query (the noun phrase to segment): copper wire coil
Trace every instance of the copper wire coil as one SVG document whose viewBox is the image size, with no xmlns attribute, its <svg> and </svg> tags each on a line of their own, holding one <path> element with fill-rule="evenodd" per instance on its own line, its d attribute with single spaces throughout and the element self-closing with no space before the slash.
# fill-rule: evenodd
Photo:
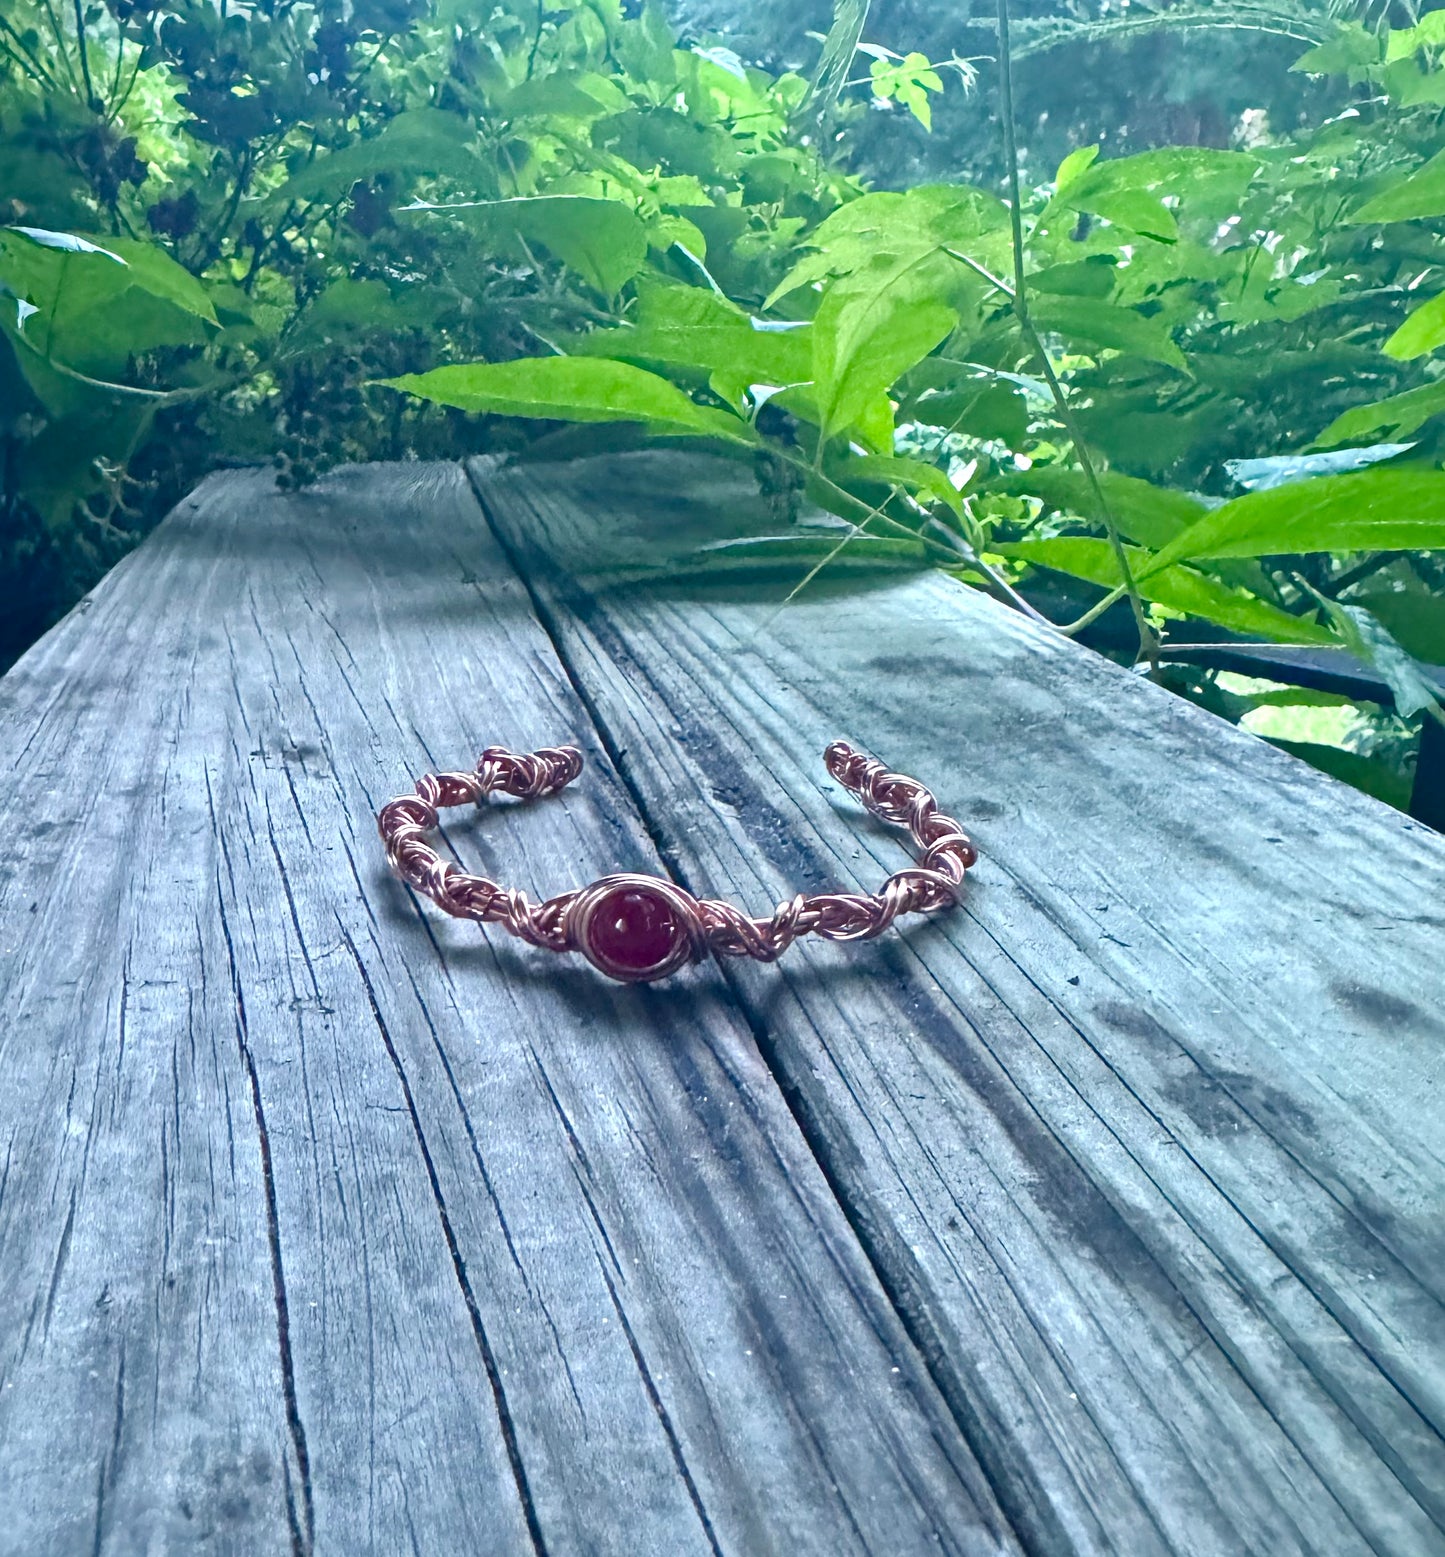
<svg viewBox="0 0 1445 1557">
<path fill-rule="evenodd" d="M 438 808 L 478 802 L 494 791 L 528 799 L 554 795 L 580 775 L 584 759 L 575 747 L 545 748 L 526 755 L 487 747 L 472 773 L 427 774 L 417 781 L 415 793 L 389 801 L 378 814 L 378 825 L 393 872 L 451 916 L 498 924 L 527 943 L 554 951 L 579 951 L 607 976 L 626 982 L 652 982 L 707 954 L 772 962 L 799 936 L 812 934 L 833 941 L 869 940 L 887 930 L 901 914 L 936 912 L 953 905 L 978 852 L 958 823 L 938 810 L 934 797 L 918 780 L 893 772 L 839 740 L 823 753 L 828 772 L 882 820 L 907 828 L 923 852 L 918 862 L 891 875 L 876 894 L 848 893 L 799 894 L 779 904 L 768 919 L 752 918 L 726 900 L 699 900 L 665 878 L 618 873 L 543 901 L 452 866 L 425 839 L 438 826 Z"/>
</svg>

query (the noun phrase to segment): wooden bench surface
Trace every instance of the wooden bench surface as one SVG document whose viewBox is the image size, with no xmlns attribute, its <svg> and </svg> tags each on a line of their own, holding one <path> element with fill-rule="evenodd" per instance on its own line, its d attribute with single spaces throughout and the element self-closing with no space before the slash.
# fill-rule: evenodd
<svg viewBox="0 0 1445 1557">
<path fill-rule="evenodd" d="M 0 1553 L 843 1554 L 1439 1554 L 1445 1551 L 1445 1013 L 1445 839 L 936 574 L 841 592 L 822 581 L 779 614 L 774 590 L 658 577 L 656 558 L 759 525 L 747 468 L 673 451 L 558 465 L 364 467 L 285 497 L 258 471 L 213 477 L 0 684 Z M 425 769 L 469 766 L 483 745 L 579 744 L 589 769 L 561 798 L 448 816 L 449 843 L 488 874 L 545 895 L 619 868 L 658 872 L 763 912 L 796 889 L 873 888 L 905 854 L 825 777 L 819 754 L 841 736 L 925 781 L 983 850 L 963 909 L 859 947 L 800 943 L 779 966 L 713 965 L 638 989 L 420 906 L 384 869 L 372 813 Z"/>
</svg>

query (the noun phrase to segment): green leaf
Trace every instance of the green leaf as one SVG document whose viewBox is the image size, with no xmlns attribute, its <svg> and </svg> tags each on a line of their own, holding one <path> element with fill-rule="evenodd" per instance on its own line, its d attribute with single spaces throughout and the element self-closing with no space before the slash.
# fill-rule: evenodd
<svg viewBox="0 0 1445 1557">
<path fill-rule="evenodd" d="M 82 236 L 29 229 L 0 229 L 0 291 L 7 291 L 26 306 L 7 309 L 7 323 L 17 325 L 23 343 L 42 358 L 91 379 L 106 381 L 123 378 L 130 358 L 161 346 L 205 341 L 205 326 L 218 324 L 203 286 L 157 246 L 121 238 L 105 240 L 105 247 Z M 71 392 L 48 376 L 45 389 L 34 377 L 35 365 L 28 353 L 21 353 L 21 365 L 53 412 L 59 409 L 52 390 L 64 400 Z"/>
<path fill-rule="evenodd" d="M 1445 41 L 1445 13 L 1431 12 L 1422 17 L 1419 24 L 1410 28 L 1387 30 L 1386 37 L 1385 60 L 1391 62 L 1405 58 L 1424 48 L 1438 49 Z"/>
<path fill-rule="evenodd" d="M 1079 407 L 1074 413 L 1091 448 L 1102 452 L 1118 468 L 1156 480 L 1164 480 L 1173 466 L 1202 439 L 1231 424 L 1225 413 L 1206 403 L 1188 418 L 1173 410 L 1133 410 L 1127 398 L 1122 405 L 1113 397 L 1101 396 L 1099 404 Z"/>
<path fill-rule="evenodd" d="M 893 456 L 853 456 L 827 466 L 829 478 L 846 488 L 855 482 L 877 485 L 895 485 L 915 494 L 920 494 L 941 503 L 962 520 L 965 511 L 961 495 L 942 469 L 925 461 Z"/>
<path fill-rule="evenodd" d="M 568 119 L 584 121 L 623 111 L 628 107 L 628 98 L 615 81 L 598 73 L 575 70 L 555 70 L 529 78 L 501 96 L 495 104 L 495 114 L 502 119 Z"/>
<path fill-rule="evenodd" d="M 1336 627 L 1347 648 L 1377 672 L 1391 688 L 1397 712 L 1406 718 L 1427 710 L 1441 713 L 1438 688 L 1427 680 L 1422 668 L 1375 616 L 1365 608 L 1333 600 L 1310 588 Z"/>
<path fill-rule="evenodd" d="M 1189 495 L 1112 471 L 1100 472 L 1099 481 L 1119 529 L 1128 539 L 1158 550 L 1209 512 L 1202 503 Z M 1102 517 L 1086 474 L 1056 466 L 1039 466 L 995 484 L 997 488 L 1018 495 L 1037 495 L 1052 507 L 1069 511 L 1102 524 Z"/>
<path fill-rule="evenodd" d="M 1291 70 L 1318 75 L 1345 74 L 1355 69 L 1381 63 L 1383 59 L 1383 41 L 1377 33 L 1354 21 L 1342 23 L 1334 37 L 1301 55 L 1291 66 Z"/>
<path fill-rule="evenodd" d="M 639 421 L 660 434 L 722 437 L 734 442 L 754 444 L 756 437 L 747 423 L 725 412 L 698 405 L 669 381 L 624 362 L 551 356 L 498 363 L 459 364 L 380 381 L 384 385 L 469 412 L 584 422 Z"/>
<path fill-rule="evenodd" d="M 1174 216 L 1158 197 L 1145 190 L 1124 188 L 1092 187 L 1092 173 L 1085 173 L 1068 186 L 1061 198 L 1069 208 L 1100 216 L 1117 226 L 1128 228 L 1145 236 L 1172 243 L 1178 239 L 1178 227 Z M 1106 164 L 1099 172 L 1106 173 L 1110 165 Z"/>
<path fill-rule="evenodd" d="M 810 86 L 810 108 L 819 116 L 828 110 L 836 100 L 846 80 L 855 57 L 870 6 L 870 0 L 834 0 L 832 23 L 824 41 L 822 52 Z"/>
<path fill-rule="evenodd" d="M 1167 146 L 1108 161 L 1092 171 L 1110 170 L 1111 187 L 1143 189 L 1161 196 L 1167 194 L 1178 198 L 1184 210 L 1217 210 L 1222 206 L 1234 207 L 1260 165 L 1260 155 L 1200 146 Z"/>
<path fill-rule="evenodd" d="M 1353 408 L 1337 417 L 1314 442 L 1313 448 L 1329 448 L 1343 444 L 1405 439 L 1432 417 L 1445 411 L 1445 378 L 1376 402 Z"/>
<path fill-rule="evenodd" d="M 1438 107 L 1445 102 L 1445 74 L 1429 66 L 1426 61 L 1413 57 L 1395 61 L 1386 65 L 1379 73 L 1378 79 L 1394 107 L 1403 108 L 1426 104 Z"/>
<path fill-rule="evenodd" d="M 813 333 L 813 377 L 824 437 L 850 427 L 865 408 L 949 335 L 957 319 L 956 311 L 939 300 L 937 267 L 927 263 L 938 256 L 927 253 L 898 258 L 882 253 L 861 270 L 831 286 L 815 317 Z"/>
<path fill-rule="evenodd" d="M 269 199 L 276 206 L 326 195 L 345 195 L 356 182 L 384 173 L 443 175 L 474 185 L 487 177 L 487 166 L 470 146 L 471 126 L 460 116 L 428 107 L 402 112 L 387 122 L 380 133 L 323 156 L 302 167 Z"/>
<path fill-rule="evenodd" d="M 94 392 L 88 399 L 77 399 L 64 415 L 55 415 L 17 451 L 14 468 L 26 501 L 34 507 L 50 530 L 61 530 L 72 518 L 76 504 L 105 485 L 98 461 L 122 467 L 130 460 L 151 429 L 158 400 L 115 397 Z"/>
<path fill-rule="evenodd" d="M 1152 151 L 1092 164 L 1057 190 L 1055 204 L 1069 210 L 1087 211 L 1146 236 L 1172 244 L 1178 237 L 1177 219 L 1163 202 L 1165 195 L 1177 199 L 1182 209 L 1200 216 L 1235 214 L 1239 199 L 1258 166 L 1258 158 L 1247 154 L 1200 147 L 1165 147 Z"/>
<path fill-rule="evenodd" d="M 1393 222 L 1423 219 L 1445 215 L 1445 150 L 1434 156 L 1404 179 L 1373 197 L 1344 219 L 1348 223 Z"/>
<path fill-rule="evenodd" d="M 765 327 L 727 300 L 707 289 L 659 282 L 648 276 L 640 280 L 636 324 L 563 337 L 561 343 L 570 354 L 642 360 L 691 370 L 703 380 L 713 375 L 738 391 L 727 396 L 736 403 L 740 391 L 756 383 L 782 386 L 812 381 L 812 325 L 804 323 L 785 329 Z"/>
<path fill-rule="evenodd" d="M 211 300 L 203 283 L 173 259 L 159 245 L 122 237 L 97 237 L 96 241 L 120 257 L 129 268 L 130 285 L 161 299 L 213 325 L 218 323 Z"/>
<path fill-rule="evenodd" d="M 614 328 L 563 339 L 571 354 L 646 360 L 695 369 L 700 373 L 719 372 L 744 379 L 747 384 L 758 383 L 780 386 L 809 381 L 811 370 L 811 329 L 783 334 L 758 331 L 745 318 L 735 325 L 664 325 Z"/>
<path fill-rule="evenodd" d="M 1088 260 L 1062 263 L 1048 266 L 1032 274 L 1027 280 L 1031 292 L 1090 298 L 1107 298 L 1113 291 L 1118 277 L 1115 255 L 1097 255 Z"/>
<path fill-rule="evenodd" d="M 659 254 L 665 254 L 675 245 L 681 246 L 695 261 L 704 262 L 707 257 L 707 240 L 703 231 L 687 218 L 672 212 L 660 211 L 657 216 L 647 222 L 646 227 L 649 248 Z"/>
<path fill-rule="evenodd" d="M 1427 665 L 1445 666 L 1445 596 L 1430 590 L 1406 560 L 1401 559 L 1376 575 L 1365 588 L 1354 591 L 1354 603 L 1362 606 L 1378 619 L 1409 654 Z"/>
<path fill-rule="evenodd" d="M 39 248 L 68 253 L 101 254 L 118 261 L 118 255 L 86 238 L 74 234 L 24 226 L 15 225 L 7 227 L 7 231 L 17 233 Z"/>
<path fill-rule="evenodd" d="M 1347 696 L 1293 686 L 1281 686 L 1268 691 L 1251 691 L 1243 695 L 1246 701 L 1255 708 L 1334 708 L 1354 706 L 1353 700 Z"/>
<path fill-rule="evenodd" d="M 619 201 L 580 195 L 550 195 L 500 200 L 436 204 L 416 203 L 403 209 L 408 212 L 450 212 L 458 215 L 500 247 L 513 245 L 519 236 L 542 245 L 600 291 L 613 296 L 642 269 L 647 257 L 648 237 L 646 225 L 631 207 Z"/>
<path fill-rule="evenodd" d="M 1012 385 L 1004 382 L 972 381 L 955 388 L 927 391 L 909 404 L 907 417 L 926 426 L 957 432 L 985 441 L 1000 441 L 1012 449 L 1021 447 L 1027 435 L 1028 413 L 1024 395 Z"/>
<path fill-rule="evenodd" d="M 815 251 L 798 262 L 764 301 L 764 312 L 797 288 L 832 277 L 849 275 L 875 262 L 882 255 L 915 257 L 947 247 L 963 252 L 992 268 L 1001 267 L 1008 258 L 1008 211 L 992 194 L 964 185 L 922 185 L 905 192 L 876 192 L 848 202 L 835 211 L 804 241 Z"/>
<path fill-rule="evenodd" d="M 1077 148 L 1069 153 L 1059 165 L 1055 177 L 1055 185 L 1056 193 L 1061 194 L 1093 164 L 1099 155 L 1100 145 L 1094 145 Z"/>
<path fill-rule="evenodd" d="M 1415 309 L 1385 343 L 1382 349 L 1386 354 L 1399 360 L 1410 360 L 1434 351 L 1445 342 L 1445 293 L 1440 293 Z"/>
<path fill-rule="evenodd" d="M 395 293 L 381 280 L 340 278 L 332 282 L 312 300 L 285 341 L 288 353 L 309 350 L 384 332 L 431 329 L 450 306 L 449 300 L 435 289 L 405 288 Z"/>
<path fill-rule="evenodd" d="M 1245 591 L 1232 588 L 1196 570 L 1176 565 L 1148 571 L 1152 555 L 1142 548 L 1129 547 L 1125 550 L 1141 594 L 1151 602 L 1213 622 L 1234 631 L 1255 634 L 1278 643 L 1334 645 L 1336 636 L 1318 624 L 1278 609 Z M 1107 540 L 1082 537 L 1059 537 L 995 545 L 1002 554 L 1048 567 L 1114 589 L 1123 580 L 1112 545 Z"/>
<path fill-rule="evenodd" d="M 855 415 L 849 430 L 865 447 L 881 455 L 891 456 L 894 447 L 896 431 L 894 404 L 886 391 L 880 390 L 873 398 L 867 401 Z"/>
<path fill-rule="evenodd" d="M 48 227 L 86 227 L 93 218 L 93 212 L 85 202 L 90 193 L 88 182 L 75 164 L 57 150 L 41 150 L 10 134 L 4 146 L 0 191 L 19 210 L 23 210 L 36 222 Z"/>
<path fill-rule="evenodd" d="M 895 100 L 907 108 L 926 129 L 931 129 L 931 110 L 927 93 L 942 91 L 942 82 L 925 53 L 911 52 L 900 60 L 875 57 L 870 70 L 873 94 L 881 100 Z"/>
<path fill-rule="evenodd" d="M 1445 549 L 1445 473 L 1426 465 L 1398 465 L 1312 479 L 1248 494 L 1211 511 L 1170 543 L 1148 565 L 1149 572 L 1187 558 L 1244 557 L 1329 551 L 1418 550 Z"/>
<path fill-rule="evenodd" d="M 644 0 L 640 17 L 623 22 L 617 29 L 613 52 L 625 71 L 636 81 L 659 90 L 670 89 L 676 79 L 673 51 L 675 37 L 662 7 L 654 0 Z"/>
<path fill-rule="evenodd" d="M 1113 349 L 1187 371 L 1186 361 L 1162 319 L 1148 318 L 1131 309 L 1091 298 L 1046 296 L 1035 300 L 1031 310 L 1038 327 L 1058 334 L 1070 343 L 1093 349 Z"/>
</svg>

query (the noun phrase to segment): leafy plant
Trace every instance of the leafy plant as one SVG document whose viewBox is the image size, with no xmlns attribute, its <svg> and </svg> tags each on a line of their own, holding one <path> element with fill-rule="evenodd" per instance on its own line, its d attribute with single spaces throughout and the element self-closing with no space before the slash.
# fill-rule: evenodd
<svg viewBox="0 0 1445 1557">
<path fill-rule="evenodd" d="M 337 459 L 523 448 L 561 423 L 633 423 L 641 436 L 698 437 L 753 463 L 778 521 L 771 532 L 705 549 L 689 566 L 772 568 L 796 594 L 823 568 L 940 566 L 1069 632 L 1118 638 L 1121 611 L 1150 670 L 1233 718 L 1264 705 L 1159 663 L 1160 642 L 1226 636 L 1353 649 L 1390 683 L 1401 715 L 1440 717 L 1424 662 L 1445 662 L 1445 476 L 1439 468 L 1445 176 L 1437 126 L 1445 36 L 1430 18 L 1397 30 L 1320 13 L 1273 28 L 1312 43 L 1298 69 L 1333 76 L 1356 108 L 1291 136 L 1253 135 L 1235 147 L 1164 146 L 1120 157 L 1077 146 L 1047 180 L 1026 180 L 1013 126 L 1008 10 L 998 11 L 1003 188 L 932 182 L 870 191 L 846 165 L 859 115 L 893 114 L 927 128 L 935 101 L 972 86 L 972 67 L 870 43 L 867 5 L 841 0 L 812 76 L 750 67 L 725 44 L 677 38 L 657 3 L 492 1 L 465 17 L 454 0 L 377 0 L 219 10 L 194 0 L 116 0 L 87 12 L 26 0 L 0 33 L 0 419 L 12 568 L 66 551 L 102 562 L 116 535 L 141 526 L 215 457 L 277 459 L 282 480 L 301 483 Z M 804 496 L 833 520 L 796 524 Z"/>
</svg>

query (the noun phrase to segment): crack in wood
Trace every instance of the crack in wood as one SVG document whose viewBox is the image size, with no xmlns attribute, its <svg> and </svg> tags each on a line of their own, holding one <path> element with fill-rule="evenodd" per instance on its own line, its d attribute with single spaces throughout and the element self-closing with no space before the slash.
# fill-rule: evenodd
<svg viewBox="0 0 1445 1557">
<path fill-rule="evenodd" d="M 285 1281 L 270 1138 L 254 1055 L 250 1046 L 245 1005 L 236 954 L 220 881 L 217 875 L 216 898 L 220 927 L 228 956 L 234 1001 L 235 1036 L 249 1084 L 259 1147 L 266 1204 L 267 1228 L 286 1419 L 300 1480 L 301 1506 L 298 1516 L 288 1463 L 283 1460 L 286 1504 L 294 1557 L 312 1557 L 314 1546 L 314 1512 L 307 1438 L 299 1407 L 291 1345 L 290 1320 Z"/>
<path fill-rule="evenodd" d="M 546 1557 L 546 1548 L 495 1354 L 485 1328 L 441 1188 L 440 1181 L 417 1109 L 409 1080 L 383 1016 L 369 974 L 351 936 L 338 916 L 342 938 L 353 960 L 375 1024 L 400 1085 L 415 1138 L 424 1163 L 435 1206 L 492 1391 L 508 1459 L 536 1557 Z"/>
</svg>

